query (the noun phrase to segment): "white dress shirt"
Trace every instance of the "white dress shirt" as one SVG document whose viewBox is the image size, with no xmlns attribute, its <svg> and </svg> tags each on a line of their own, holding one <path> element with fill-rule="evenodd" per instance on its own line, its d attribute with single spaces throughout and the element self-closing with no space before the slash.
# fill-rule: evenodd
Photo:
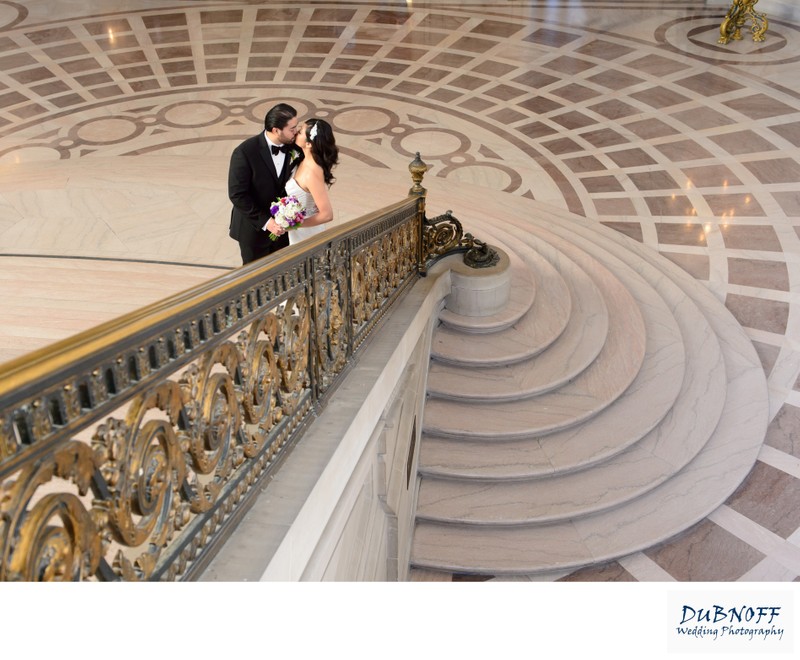
<svg viewBox="0 0 800 660">
<path fill-rule="evenodd" d="M 284 145 L 274 143 L 270 139 L 266 131 L 265 132 L 265 137 L 270 148 L 270 152 L 276 169 L 276 173 L 280 176 L 285 159 L 287 155 L 281 151 L 276 154 L 272 154 L 272 146 L 283 147 Z"/>
</svg>

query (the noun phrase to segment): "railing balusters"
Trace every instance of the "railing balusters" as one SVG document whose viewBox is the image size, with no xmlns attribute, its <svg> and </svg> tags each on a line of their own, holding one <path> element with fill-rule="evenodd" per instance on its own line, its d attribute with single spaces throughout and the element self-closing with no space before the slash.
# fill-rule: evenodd
<svg viewBox="0 0 800 660">
<path fill-rule="evenodd" d="M 475 241 L 450 214 L 429 222 L 425 217 L 425 190 L 420 184 L 427 168 L 418 156 L 409 167 L 414 184 L 407 199 L 280 252 L 265 263 L 250 264 L 214 280 L 9 363 L 0 366 L 0 580 L 191 580 L 210 560 L 257 495 L 259 482 L 271 471 L 347 373 L 347 367 L 394 301 L 426 271 L 430 259 L 476 247 Z"/>
<path fill-rule="evenodd" d="M 409 198 L 369 217 L 329 231 L 329 240 L 311 240 L 304 249 L 287 250 L 270 264 L 247 266 L 201 286 L 0 367 L 0 580 L 107 580 L 190 579 L 206 564 L 256 494 L 256 486 L 301 432 L 311 412 L 327 400 L 351 359 L 389 305 L 417 276 L 417 198 Z M 388 245 L 398 259 L 380 259 Z"/>
</svg>

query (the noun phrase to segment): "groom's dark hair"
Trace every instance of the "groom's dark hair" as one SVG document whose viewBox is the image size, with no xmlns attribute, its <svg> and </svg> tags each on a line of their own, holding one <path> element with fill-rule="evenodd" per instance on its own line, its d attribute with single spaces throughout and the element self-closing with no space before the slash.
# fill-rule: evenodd
<svg viewBox="0 0 800 660">
<path fill-rule="evenodd" d="M 297 110 L 289 105 L 284 103 L 280 103 L 269 110 L 266 115 L 264 123 L 266 132 L 270 132 L 274 127 L 282 131 L 291 119 L 297 116 Z"/>
</svg>

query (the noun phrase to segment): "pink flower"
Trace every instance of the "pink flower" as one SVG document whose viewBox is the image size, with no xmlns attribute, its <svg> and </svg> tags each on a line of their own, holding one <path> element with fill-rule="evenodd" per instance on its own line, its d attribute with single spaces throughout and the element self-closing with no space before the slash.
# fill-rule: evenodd
<svg viewBox="0 0 800 660">
<path fill-rule="evenodd" d="M 270 211 L 276 224 L 288 231 L 300 225 L 305 218 L 305 213 L 298 199 L 293 196 L 284 196 L 271 204 Z M 278 236 L 271 232 L 269 237 L 273 240 L 277 240 Z"/>
</svg>

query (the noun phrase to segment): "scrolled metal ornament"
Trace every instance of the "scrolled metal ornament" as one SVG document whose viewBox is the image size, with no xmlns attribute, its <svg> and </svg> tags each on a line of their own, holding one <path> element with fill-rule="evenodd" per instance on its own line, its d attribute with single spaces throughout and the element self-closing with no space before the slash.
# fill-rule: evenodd
<svg viewBox="0 0 800 660">
<path fill-rule="evenodd" d="M 127 580 L 148 579 L 164 547 L 184 518 L 179 492 L 187 473 L 183 449 L 176 433 L 182 409 L 181 386 L 171 381 L 164 381 L 154 389 L 135 399 L 129 410 L 124 425 L 117 421 L 105 427 L 107 435 L 97 435 L 94 442 L 103 447 L 109 464 L 106 468 L 113 474 L 113 480 L 106 482 L 110 495 L 108 510 L 110 530 L 118 542 L 133 552 L 134 558 L 130 558 L 131 552 L 120 550 L 114 563 L 116 570 Z"/>
<path fill-rule="evenodd" d="M 383 236 L 379 244 L 378 251 L 375 260 L 379 265 L 381 275 L 378 279 L 378 298 L 376 301 L 376 309 L 381 306 L 383 300 L 387 299 L 395 289 L 399 282 L 399 275 L 396 268 L 397 260 L 393 256 L 396 246 L 396 231 Z"/>
<path fill-rule="evenodd" d="M 246 456 L 253 457 L 257 455 L 266 442 L 267 435 L 283 413 L 278 405 L 279 375 L 278 359 L 276 352 L 280 337 L 280 324 L 276 315 L 271 312 L 253 323 L 247 331 L 240 334 L 237 344 L 239 359 L 239 389 L 244 417 L 243 426 L 246 440 L 244 450 Z"/>
<path fill-rule="evenodd" d="M 353 321 L 354 331 L 359 330 L 371 317 L 373 311 L 377 305 L 379 283 L 378 250 L 374 243 L 360 250 L 352 260 L 352 275 Z"/>
<path fill-rule="evenodd" d="M 486 268 L 496 265 L 500 260 L 499 254 L 485 242 L 476 239 L 469 233 L 464 236 L 464 242 L 466 245 L 466 251 L 464 257 L 464 263 L 473 268 Z"/>
<path fill-rule="evenodd" d="M 4 484 L 0 496 L 0 539 L 2 543 L 2 560 L 0 564 L 0 581 L 72 581 L 89 579 L 94 575 L 102 559 L 103 547 L 101 529 L 103 513 L 87 509 L 81 497 L 87 494 L 95 467 L 95 456 L 87 444 L 77 441 L 69 441 L 52 455 L 22 470 L 14 482 Z M 54 484 L 56 479 L 67 480 L 73 484 L 77 492 L 52 492 L 39 497 L 39 489 Z"/>
<path fill-rule="evenodd" d="M 452 211 L 448 210 L 443 214 L 432 219 L 425 218 L 423 225 L 423 247 L 424 253 L 428 259 L 442 256 L 459 247 L 464 232 L 461 223 L 452 215 Z"/>
<path fill-rule="evenodd" d="M 308 387 L 308 371 L 310 324 L 307 301 L 305 295 L 301 294 L 286 300 L 280 319 L 282 341 L 277 354 L 281 387 L 279 393 L 284 414 L 291 414 L 297 406 L 302 391 Z"/>
<path fill-rule="evenodd" d="M 13 419 L 10 416 L 3 419 L 0 428 L 0 462 L 13 456 L 17 453 L 19 445 Z"/>
<path fill-rule="evenodd" d="M 234 386 L 234 379 L 239 363 L 238 354 L 234 345 L 227 342 L 204 356 L 199 369 L 191 369 L 181 380 L 183 406 L 191 423 L 179 433 L 187 438 L 187 453 L 191 458 L 191 467 L 195 473 L 193 481 L 195 496 L 192 501 L 192 512 L 207 511 L 215 502 L 222 486 L 234 467 L 244 460 L 242 449 L 237 447 L 234 441 L 240 428 L 239 415 L 239 403 Z"/>
<path fill-rule="evenodd" d="M 769 25 L 766 14 L 755 10 L 758 0 L 733 0 L 732 4 L 720 26 L 720 33 L 719 44 L 727 44 L 732 40 L 742 40 L 741 29 L 749 18 L 750 22 L 753 42 L 765 42 L 765 34 Z"/>
<path fill-rule="evenodd" d="M 315 324 L 315 336 L 316 340 L 314 345 L 317 388 L 321 394 L 326 391 L 333 379 L 345 366 L 347 359 L 348 341 L 347 326 L 344 314 L 347 304 L 346 253 L 335 253 L 331 249 L 321 258 L 315 259 L 314 280 Z"/>
<path fill-rule="evenodd" d="M 483 268 L 493 266 L 499 262 L 499 255 L 486 243 L 477 239 L 469 233 L 464 232 L 460 221 L 452 215 L 452 211 L 448 210 L 443 214 L 432 219 L 425 219 L 423 227 L 423 247 L 427 259 L 435 260 L 449 254 L 459 252 L 464 252 L 464 263 L 473 268 Z"/>
</svg>

